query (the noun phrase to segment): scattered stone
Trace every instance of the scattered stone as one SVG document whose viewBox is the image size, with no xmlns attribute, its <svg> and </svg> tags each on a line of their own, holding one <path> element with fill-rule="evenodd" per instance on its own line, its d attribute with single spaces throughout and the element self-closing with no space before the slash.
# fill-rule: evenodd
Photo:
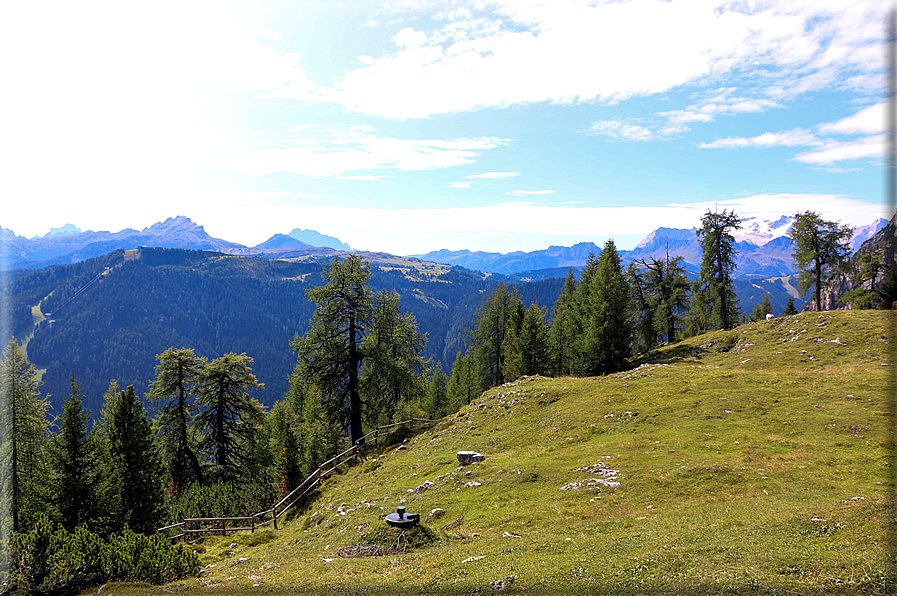
<svg viewBox="0 0 897 596">
<path fill-rule="evenodd" d="M 481 483 L 476 481 L 472 481 L 465 484 L 466 487 L 473 487 L 480 486 L 483 484 Z"/>
<path fill-rule="evenodd" d="M 474 451 L 459 451 L 457 454 L 457 458 L 459 462 L 463 465 L 468 465 L 474 463 L 481 462 L 485 460 L 485 456 L 484 455 Z"/>
<path fill-rule="evenodd" d="M 483 559 L 486 557 L 484 556 L 471 556 L 461 562 L 465 563 Z"/>
<path fill-rule="evenodd" d="M 249 560 L 249 558 L 247 557 L 240 557 L 242 558 L 238 558 L 237 563 L 242 563 Z"/>
<path fill-rule="evenodd" d="M 413 492 L 416 494 L 423 492 L 432 486 L 435 486 L 435 483 L 431 481 L 427 480 L 422 484 L 417 487 Z"/>
<path fill-rule="evenodd" d="M 429 516 L 430 518 L 437 519 L 441 518 L 445 513 L 444 509 L 437 508 L 430 510 Z"/>
<path fill-rule="evenodd" d="M 512 533 L 505 531 L 502 536 L 505 537 L 521 537 L 521 535 Z"/>
</svg>

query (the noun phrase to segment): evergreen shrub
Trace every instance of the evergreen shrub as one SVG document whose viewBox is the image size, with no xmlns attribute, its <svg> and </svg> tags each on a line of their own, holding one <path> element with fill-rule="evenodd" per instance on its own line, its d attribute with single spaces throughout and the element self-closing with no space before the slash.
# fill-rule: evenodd
<svg viewBox="0 0 897 596">
<path fill-rule="evenodd" d="M 81 525 L 71 532 L 42 515 L 29 532 L 12 534 L 9 573 L 4 582 L 3 594 L 24 594 L 69 592 L 112 581 L 163 583 L 198 574 L 200 564 L 198 556 L 180 546 L 173 545 L 162 535 L 148 536 L 132 532 L 127 527 L 120 533 L 103 538 Z"/>
</svg>

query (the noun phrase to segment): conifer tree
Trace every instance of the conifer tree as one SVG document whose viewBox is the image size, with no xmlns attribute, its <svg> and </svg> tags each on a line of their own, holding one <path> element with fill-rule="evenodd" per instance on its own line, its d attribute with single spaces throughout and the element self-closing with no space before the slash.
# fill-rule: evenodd
<svg viewBox="0 0 897 596">
<path fill-rule="evenodd" d="M 548 330 L 545 320 L 546 312 L 533 302 L 523 315 L 518 327 L 514 326 L 508 340 L 511 347 L 506 360 L 506 379 L 515 380 L 521 376 L 540 375 L 548 374 L 550 366 L 549 341 Z"/>
<path fill-rule="evenodd" d="M 301 472 L 299 448 L 295 435 L 282 417 L 280 430 L 281 444 L 276 462 L 278 489 L 278 498 L 282 498 L 291 492 L 301 480 Z"/>
<path fill-rule="evenodd" d="M 584 335 L 586 340 L 583 361 L 585 365 L 585 374 L 591 375 L 615 371 L 621 369 L 631 354 L 632 338 L 632 330 L 630 296 L 630 288 L 623 275 L 622 262 L 613 240 L 608 240 L 604 245 L 596 272 L 591 281 L 588 320 Z"/>
<path fill-rule="evenodd" d="M 648 292 L 648 287 L 645 276 L 635 263 L 630 263 L 627 268 L 626 276 L 631 288 L 634 319 L 633 332 L 633 338 L 635 342 L 641 349 L 648 350 L 656 345 L 658 333 L 655 322 L 655 314 L 656 306 L 654 298 Z"/>
<path fill-rule="evenodd" d="M 472 353 L 459 350 L 452 368 L 451 375 L 448 385 L 448 397 L 451 410 L 455 411 L 464 405 L 470 404 L 473 399 L 481 394 L 483 383 L 481 379 Z"/>
<path fill-rule="evenodd" d="M 39 395 L 40 383 L 35 367 L 26 359 L 15 338 L 11 338 L 4 351 L 0 363 L 0 403 L 2 407 L 2 424 L 4 431 L 0 438 L 0 486 L 3 509 L 3 518 L 9 517 L 9 525 L 3 522 L 2 527 L 15 532 L 25 532 L 42 508 L 35 492 L 35 484 L 45 470 L 45 453 L 48 437 L 47 413 L 49 409 L 48 401 Z"/>
<path fill-rule="evenodd" d="M 324 272 L 325 285 L 306 291 L 307 296 L 317 307 L 308 333 L 302 338 L 296 337 L 291 344 L 299 358 L 305 384 L 316 384 L 334 417 L 342 417 L 354 443 L 362 437 L 362 401 L 359 381 L 364 355 L 362 344 L 370 330 L 375 304 L 368 282 L 370 275 L 370 266 L 356 255 L 350 255 L 344 259 L 335 259 Z"/>
<path fill-rule="evenodd" d="M 789 296 L 789 298 L 786 304 L 785 308 L 783 312 L 783 316 L 788 316 L 799 313 L 796 309 L 793 296 Z"/>
<path fill-rule="evenodd" d="M 256 476 L 259 471 L 252 465 L 254 452 L 264 412 L 261 405 L 249 396 L 249 390 L 264 388 L 251 371 L 253 359 L 245 354 L 228 353 L 208 363 L 201 372 L 198 381 L 197 403 L 204 408 L 195 418 L 195 431 L 200 435 L 199 450 L 209 455 L 213 464 L 214 475 L 225 480 L 245 479 Z"/>
<path fill-rule="evenodd" d="M 881 282 L 877 291 L 885 309 L 891 309 L 896 301 L 897 303 L 897 271 L 895 271 L 893 267 L 889 267 L 882 282 Z"/>
<path fill-rule="evenodd" d="M 646 282 L 648 290 L 652 298 L 651 302 L 655 310 L 654 321 L 661 336 L 666 334 L 666 341 L 673 344 L 676 340 L 676 331 L 681 312 L 687 308 L 689 304 L 688 298 L 690 285 L 683 266 L 681 256 L 670 259 L 668 254 L 664 260 L 652 259 L 650 263 L 643 260 L 642 263 L 648 271 Z"/>
<path fill-rule="evenodd" d="M 721 214 L 708 211 L 702 218 L 702 226 L 695 232 L 702 245 L 703 255 L 700 276 L 700 307 L 711 306 L 714 320 L 712 324 L 728 330 L 738 319 L 738 305 L 731 277 L 736 269 L 733 231 L 741 228 L 740 220 L 735 213 L 724 210 Z"/>
<path fill-rule="evenodd" d="M 577 287 L 573 271 L 571 268 L 568 273 L 561 293 L 552 308 L 552 318 L 549 333 L 549 355 L 552 373 L 556 376 L 563 376 L 571 374 L 571 368 L 575 359 L 575 342 L 576 330 L 580 328 L 577 323 L 576 298 Z"/>
<path fill-rule="evenodd" d="M 185 348 L 179 349 L 170 348 L 157 356 L 156 377 L 152 384 L 148 398 L 152 401 L 162 403 L 157 421 L 157 430 L 160 440 L 161 455 L 171 483 L 173 494 L 178 495 L 194 482 L 203 482 L 203 476 L 198 457 L 196 456 L 192 434 L 190 429 L 196 410 L 194 398 L 200 373 L 206 363 L 206 359 L 196 356 L 193 350 Z"/>
<path fill-rule="evenodd" d="M 429 418 L 433 419 L 437 419 L 447 415 L 452 410 L 448 398 L 448 390 L 449 378 L 442 370 L 441 365 L 438 364 L 432 369 L 426 395 L 425 410 Z"/>
<path fill-rule="evenodd" d="M 425 362 L 422 353 L 426 346 L 427 336 L 419 333 L 415 316 L 411 313 L 402 313 L 399 303 L 399 295 L 394 291 L 390 292 L 382 291 L 376 297 L 370 329 L 361 347 L 365 360 L 361 375 L 360 382 L 366 421 L 372 426 L 389 422 L 402 402 L 419 400 L 426 391 Z"/>
<path fill-rule="evenodd" d="M 797 283 L 799 291 L 803 293 L 815 286 L 814 304 L 817 311 L 822 311 L 821 293 L 825 277 L 835 268 L 841 265 L 850 253 L 849 241 L 853 231 L 849 225 L 841 225 L 836 222 L 822 220 L 816 212 L 807 211 L 803 213 L 795 213 L 794 222 L 788 234 L 794 245 L 793 256 L 799 272 Z"/>
<path fill-rule="evenodd" d="M 122 480 L 117 485 L 120 517 L 116 522 L 120 528 L 126 523 L 130 529 L 138 533 L 149 534 L 160 526 L 164 497 L 161 462 L 154 444 L 152 432 L 144 406 L 134 391 L 133 386 L 129 386 L 126 390 L 118 392 L 109 404 L 102 422 L 103 433 L 107 439 L 112 469 L 107 470 Z"/>
<path fill-rule="evenodd" d="M 474 347 L 474 356 L 484 384 L 480 390 L 499 385 L 505 382 L 505 361 L 507 350 L 507 342 L 513 316 L 522 304 L 516 288 L 512 290 L 504 283 L 500 283 L 496 289 L 486 300 L 477 313 L 476 324 L 471 336 L 471 342 Z"/>
<path fill-rule="evenodd" d="M 107 507 L 108 495 L 103 484 L 101 461 L 101 446 L 95 433 L 88 433 L 87 426 L 91 414 L 83 410 L 80 389 L 72 376 L 70 393 L 65 402 L 59 432 L 52 437 L 49 450 L 50 475 L 46 497 L 53 510 L 54 516 L 66 530 L 71 531 L 83 523 L 95 531 L 105 532 L 113 521 L 108 518 L 110 512 Z"/>
<path fill-rule="evenodd" d="M 772 314 L 773 309 L 769 299 L 769 294 L 766 293 L 762 302 L 756 305 L 751 314 L 751 321 L 757 321 L 764 320 L 767 314 Z"/>
</svg>

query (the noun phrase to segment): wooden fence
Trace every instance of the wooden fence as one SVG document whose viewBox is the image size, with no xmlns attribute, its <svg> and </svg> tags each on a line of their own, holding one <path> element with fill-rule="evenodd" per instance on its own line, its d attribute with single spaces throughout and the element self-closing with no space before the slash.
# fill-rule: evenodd
<svg viewBox="0 0 897 596">
<path fill-rule="evenodd" d="M 320 465 L 294 489 L 271 508 L 248 517 L 190 518 L 184 518 L 182 522 L 158 529 L 156 533 L 173 531 L 180 532 L 169 537 L 173 541 L 196 534 L 211 533 L 220 533 L 224 535 L 228 532 L 247 530 L 252 532 L 256 529 L 271 524 L 277 530 L 277 520 L 296 504 L 307 494 L 320 484 L 321 480 L 347 462 L 361 455 L 368 446 L 376 446 L 381 438 L 386 437 L 407 425 L 412 429 L 416 423 L 430 423 L 434 420 L 415 418 L 404 421 L 378 427 L 356 441 L 353 446 Z"/>
</svg>

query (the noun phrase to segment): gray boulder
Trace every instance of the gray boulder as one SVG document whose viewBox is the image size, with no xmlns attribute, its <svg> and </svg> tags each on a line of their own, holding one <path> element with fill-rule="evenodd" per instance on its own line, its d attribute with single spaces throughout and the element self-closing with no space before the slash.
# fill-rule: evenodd
<svg viewBox="0 0 897 596">
<path fill-rule="evenodd" d="M 485 456 L 484 455 L 474 451 L 459 451 L 457 454 L 457 458 L 459 462 L 463 465 L 467 465 L 478 462 L 481 462 L 485 460 Z"/>
</svg>

